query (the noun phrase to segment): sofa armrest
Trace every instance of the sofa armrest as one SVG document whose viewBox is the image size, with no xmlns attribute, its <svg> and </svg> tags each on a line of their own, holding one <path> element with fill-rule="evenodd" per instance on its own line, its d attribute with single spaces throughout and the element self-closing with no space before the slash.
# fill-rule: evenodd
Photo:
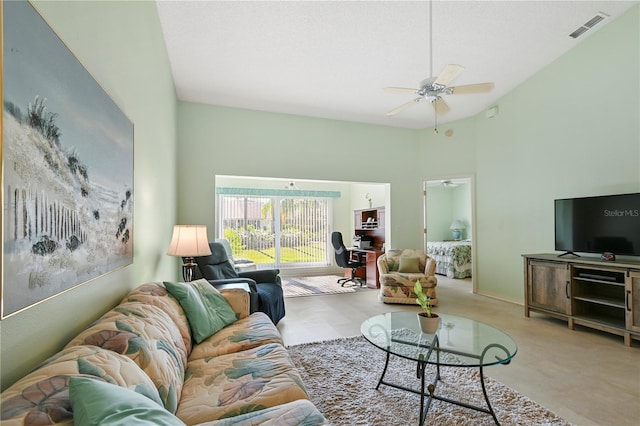
<svg viewBox="0 0 640 426">
<path fill-rule="evenodd" d="M 256 281 L 248 278 L 229 278 L 227 279 L 207 280 L 210 284 L 219 290 L 223 288 L 228 288 L 227 285 L 230 284 L 248 284 L 250 291 L 257 291 Z"/>
<path fill-rule="evenodd" d="M 249 286 L 245 283 L 238 284 L 225 284 L 223 288 L 219 288 L 220 293 L 223 295 L 233 310 L 238 315 L 238 319 L 244 318 L 250 315 L 250 291 Z"/>
<path fill-rule="evenodd" d="M 437 263 L 435 259 L 428 257 L 427 260 L 424 271 L 425 275 L 430 276 L 434 276 L 437 267 Z"/>
<path fill-rule="evenodd" d="M 230 285 L 234 285 L 245 284 L 249 286 L 250 296 L 250 307 L 249 312 L 252 313 L 258 310 L 259 307 L 258 292 L 256 281 L 252 279 L 248 278 L 239 278 L 233 278 L 213 280 L 207 280 L 210 284 L 219 290 L 222 288 L 228 287 Z"/>
<path fill-rule="evenodd" d="M 281 285 L 281 279 L 279 275 L 280 272 L 279 269 L 270 269 L 266 270 L 244 271 L 238 273 L 239 277 L 244 278 L 248 278 L 253 280 L 257 283 L 271 283 Z"/>
<path fill-rule="evenodd" d="M 377 263 L 377 267 L 379 271 L 379 274 L 387 274 L 389 271 L 386 255 L 383 255 L 379 256 L 376 262 Z"/>
</svg>

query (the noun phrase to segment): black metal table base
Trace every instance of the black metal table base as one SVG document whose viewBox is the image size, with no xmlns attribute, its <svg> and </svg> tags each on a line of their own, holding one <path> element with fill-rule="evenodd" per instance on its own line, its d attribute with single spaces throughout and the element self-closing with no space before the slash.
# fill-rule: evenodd
<svg viewBox="0 0 640 426">
<path fill-rule="evenodd" d="M 422 355 L 417 362 L 417 370 L 416 375 L 420 380 L 421 386 L 419 391 L 408 387 L 384 381 L 384 377 L 387 370 L 391 353 L 387 350 L 385 366 L 379 381 L 375 389 L 377 390 L 381 385 L 385 385 L 420 395 L 420 411 L 419 426 L 423 425 L 429 410 L 432 401 L 437 400 L 452 404 L 491 415 L 496 425 L 501 426 L 491 404 L 486 389 L 482 365 L 479 366 L 480 381 L 483 394 L 487 407 L 482 407 L 451 399 L 443 396 L 435 395 L 435 390 L 438 382 L 441 378 L 440 371 L 439 346 L 436 338 L 435 343 L 424 357 Z M 436 362 L 430 364 L 435 364 L 436 368 L 436 374 L 431 383 L 425 387 L 426 367 L 429 363 L 425 360 L 429 358 L 434 349 L 436 352 Z M 482 359 L 489 348 L 488 346 L 483 352 Z M 461 366 L 461 368 L 470 368 L 466 367 Z"/>
</svg>

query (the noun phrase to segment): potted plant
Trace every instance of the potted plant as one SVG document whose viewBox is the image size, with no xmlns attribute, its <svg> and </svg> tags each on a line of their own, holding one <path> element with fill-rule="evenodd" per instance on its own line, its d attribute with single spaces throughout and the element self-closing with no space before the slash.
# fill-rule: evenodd
<svg viewBox="0 0 640 426">
<path fill-rule="evenodd" d="M 416 295 L 416 303 L 422 307 L 423 311 L 418 313 L 418 319 L 422 333 L 434 334 L 438 329 L 440 320 L 439 316 L 431 311 L 431 300 L 423 291 L 419 280 L 417 280 L 414 286 L 414 292 Z"/>
</svg>

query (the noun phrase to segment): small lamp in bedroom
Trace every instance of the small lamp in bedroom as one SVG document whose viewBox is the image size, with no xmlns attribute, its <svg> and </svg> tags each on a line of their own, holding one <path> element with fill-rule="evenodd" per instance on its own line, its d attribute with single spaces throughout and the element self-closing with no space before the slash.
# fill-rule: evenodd
<svg viewBox="0 0 640 426">
<path fill-rule="evenodd" d="M 169 249 L 167 255 L 180 257 L 184 258 L 183 268 L 183 278 L 185 282 L 190 282 L 193 278 L 196 264 L 193 257 L 210 255 L 211 251 L 209 246 L 206 226 L 202 225 L 175 225 Z"/>
<path fill-rule="evenodd" d="M 452 231 L 452 236 L 454 240 L 459 240 L 461 239 L 462 231 L 465 227 L 465 226 L 460 219 L 455 219 L 451 225 L 450 228 Z"/>
</svg>

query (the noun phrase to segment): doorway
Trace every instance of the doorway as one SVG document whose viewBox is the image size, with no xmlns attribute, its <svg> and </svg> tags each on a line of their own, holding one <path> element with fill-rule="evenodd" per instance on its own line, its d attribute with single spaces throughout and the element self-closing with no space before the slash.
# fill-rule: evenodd
<svg viewBox="0 0 640 426">
<path fill-rule="evenodd" d="M 424 250 L 438 261 L 438 274 L 457 279 L 470 278 L 473 284 L 473 292 L 476 292 L 476 282 L 475 242 L 475 229 L 474 179 L 472 175 L 461 175 L 428 179 L 424 181 Z"/>
</svg>

